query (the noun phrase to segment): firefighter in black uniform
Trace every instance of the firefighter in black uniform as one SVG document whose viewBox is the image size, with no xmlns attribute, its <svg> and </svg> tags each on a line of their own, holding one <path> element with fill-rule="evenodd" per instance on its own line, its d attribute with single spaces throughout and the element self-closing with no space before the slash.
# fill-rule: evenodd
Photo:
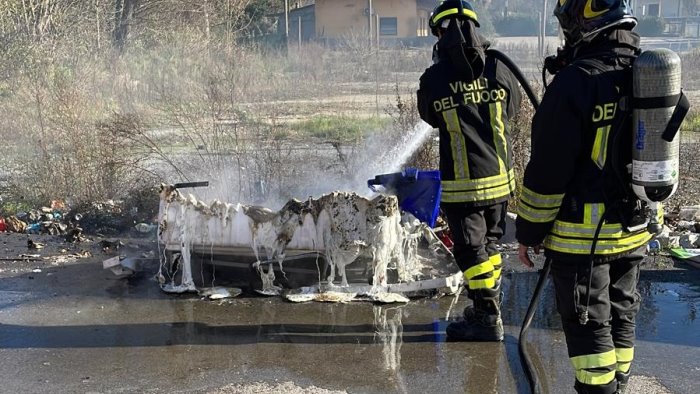
<svg viewBox="0 0 700 394">
<path fill-rule="evenodd" d="M 464 310 L 464 319 L 447 326 L 447 337 L 454 340 L 502 341 L 503 329 L 499 308 L 501 264 L 501 256 L 494 244 L 504 233 L 507 201 L 516 187 L 512 165 L 509 121 L 519 108 L 521 97 L 516 78 L 505 65 L 491 56 L 486 56 L 487 43 L 476 33 L 477 15 L 469 3 L 458 0 L 446 0 L 436 7 L 429 20 L 430 29 L 439 39 L 434 49 L 434 63 L 420 78 L 417 102 L 421 118 L 440 131 L 440 166 L 442 181 L 441 205 L 454 239 L 454 255 L 468 288 L 468 296 L 474 303 Z"/>
<path fill-rule="evenodd" d="M 571 363 L 575 371 L 575 390 L 579 393 L 619 393 L 625 389 L 634 353 L 635 317 L 639 309 L 640 298 L 636 288 L 642 255 L 639 251 L 652 237 L 645 223 L 644 206 L 629 189 L 627 163 L 631 163 L 632 129 L 628 97 L 632 94 L 632 62 L 639 53 L 639 36 L 631 30 L 637 25 L 628 0 L 558 0 L 554 11 L 565 37 L 565 44 L 556 57 L 545 60 L 545 67 L 555 74 L 533 119 L 531 157 L 525 172 L 516 223 L 516 236 L 520 244 L 519 257 L 523 264 L 533 267 L 527 248 L 534 247 L 537 254 L 542 246 L 547 257 L 551 259 L 557 306 L 561 317 Z"/>
</svg>

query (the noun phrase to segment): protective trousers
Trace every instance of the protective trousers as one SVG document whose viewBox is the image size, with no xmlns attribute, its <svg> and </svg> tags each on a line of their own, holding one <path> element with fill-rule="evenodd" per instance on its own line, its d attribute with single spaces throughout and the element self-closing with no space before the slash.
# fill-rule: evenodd
<svg viewBox="0 0 700 394">
<path fill-rule="evenodd" d="M 551 272 L 555 288 L 557 308 L 562 320 L 563 329 L 566 337 L 568 353 L 575 372 L 575 388 L 578 393 L 613 394 L 626 384 L 634 354 L 635 326 L 635 318 L 640 306 L 640 296 L 637 288 L 640 266 L 643 256 L 639 253 L 632 254 L 594 265 L 590 284 L 590 295 L 586 296 L 589 277 L 590 259 L 583 257 L 573 257 L 569 259 L 553 259 Z M 588 321 L 583 325 L 581 319 L 588 296 Z"/>
<path fill-rule="evenodd" d="M 505 220 L 507 209 L 507 201 L 496 204 L 480 207 L 473 207 L 461 204 L 442 204 L 453 239 L 453 253 L 457 264 L 463 273 L 465 281 L 468 287 L 468 297 L 474 301 L 475 308 L 483 307 L 489 309 L 491 313 L 497 312 L 500 279 L 502 263 L 501 256 L 495 244 L 505 233 Z"/>
</svg>

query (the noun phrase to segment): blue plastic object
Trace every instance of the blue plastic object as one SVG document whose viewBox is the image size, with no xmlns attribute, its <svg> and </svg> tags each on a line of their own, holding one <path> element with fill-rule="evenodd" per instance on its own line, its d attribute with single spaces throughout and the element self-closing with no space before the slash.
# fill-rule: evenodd
<svg viewBox="0 0 700 394">
<path fill-rule="evenodd" d="M 407 168 L 402 172 L 378 175 L 373 179 L 368 180 L 368 186 L 372 191 L 379 192 L 378 186 L 382 186 L 387 193 L 395 194 L 398 198 L 399 206 L 402 210 L 413 214 L 416 218 L 434 228 L 439 211 L 441 192 L 440 171 L 436 170 L 425 171 L 412 168 Z"/>
</svg>

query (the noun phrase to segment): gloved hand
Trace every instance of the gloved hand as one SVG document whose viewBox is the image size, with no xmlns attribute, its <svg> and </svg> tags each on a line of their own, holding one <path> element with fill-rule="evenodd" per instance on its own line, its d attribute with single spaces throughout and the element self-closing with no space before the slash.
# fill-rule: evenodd
<svg viewBox="0 0 700 394">
<path fill-rule="evenodd" d="M 519 243 L 518 253 L 518 257 L 522 264 L 529 268 L 534 268 L 534 263 L 530 257 L 528 252 L 530 247 Z M 533 247 L 533 251 L 537 256 L 543 248 L 543 245 L 538 245 Z"/>
</svg>

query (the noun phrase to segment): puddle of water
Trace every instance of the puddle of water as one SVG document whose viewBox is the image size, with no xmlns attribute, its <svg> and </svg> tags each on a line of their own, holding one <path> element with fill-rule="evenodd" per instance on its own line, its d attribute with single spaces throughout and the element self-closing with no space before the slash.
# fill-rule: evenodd
<svg viewBox="0 0 700 394">
<path fill-rule="evenodd" d="M 698 318 L 698 309 L 700 305 L 700 288 L 690 284 L 671 282 L 663 282 L 641 281 L 639 287 L 642 298 L 642 304 L 637 319 L 637 338 L 642 340 L 689 346 L 700 347 L 700 322 Z"/>
</svg>

